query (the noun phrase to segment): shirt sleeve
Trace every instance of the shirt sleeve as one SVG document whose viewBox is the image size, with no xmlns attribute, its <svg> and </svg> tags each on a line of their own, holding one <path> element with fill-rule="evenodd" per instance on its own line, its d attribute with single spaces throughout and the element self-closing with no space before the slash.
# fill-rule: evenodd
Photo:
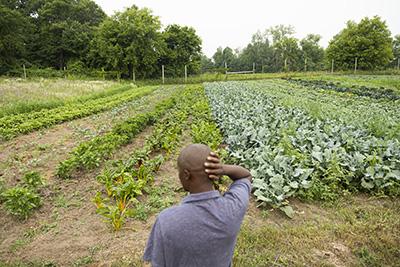
<svg viewBox="0 0 400 267">
<path fill-rule="evenodd" d="M 239 209 L 246 210 L 248 206 L 251 189 L 252 188 L 250 180 L 246 178 L 242 178 L 237 180 L 232 183 L 228 190 L 224 195 L 224 196 L 227 200 L 231 200 L 234 204 L 234 206 L 238 207 Z"/>
<path fill-rule="evenodd" d="M 152 266 L 155 267 L 161 267 L 166 266 L 165 261 L 164 249 L 161 229 L 161 225 L 157 219 L 152 228 L 147 244 L 144 254 L 143 259 L 145 261 L 151 262 Z"/>
</svg>

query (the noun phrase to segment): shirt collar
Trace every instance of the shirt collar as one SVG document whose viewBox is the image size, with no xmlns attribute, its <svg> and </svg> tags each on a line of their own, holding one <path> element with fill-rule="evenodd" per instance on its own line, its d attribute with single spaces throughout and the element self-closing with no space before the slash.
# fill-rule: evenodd
<svg viewBox="0 0 400 267">
<path fill-rule="evenodd" d="M 200 193 L 190 194 L 187 196 L 182 200 L 182 204 L 185 203 L 187 203 L 199 201 L 206 200 L 214 198 L 217 198 L 221 196 L 219 192 L 220 191 L 214 190 L 210 191 Z"/>
</svg>

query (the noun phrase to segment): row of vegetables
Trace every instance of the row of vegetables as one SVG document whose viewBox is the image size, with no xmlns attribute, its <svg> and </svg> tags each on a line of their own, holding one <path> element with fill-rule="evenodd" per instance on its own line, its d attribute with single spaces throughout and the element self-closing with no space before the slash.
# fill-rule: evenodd
<svg viewBox="0 0 400 267">
<path fill-rule="evenodd" d="M 88 141 L 84 141 L 73 150 L 65 161 L 59 163 L 57 170 L 57 176 L 61 178 L 72 178 L 77 171 L 93 169 L 109 157 L 120 147 L 130 142 L 143 129 L 159 120 L 168 110 L 175 105 L 175 98 L 178 94 L 174 88 L 172 96 L 160 101 L 156 104 L 154 109 L 136 115 L 115 126 L 108 132 L 103 135 L 95 137 Z M 21 219 L 26 219 L 36 208 L 40 207 L 42 202 L 40 193 L 44 187 L 44 183 L 40 173 L 31 171 L 25 174 L 21 180 L 37 180 L 37 182 L 32 182 L 35 186 L 28 186 L 24 182 L 13 187 L 6 187 L 4 181 L 0 180 L 0 203 L 4 203 L 5 208 L 7 212 Z M 135 101 L 144 91 L 146 95 L 155 89 L 152 87 L 144 90 L 135 91 L 135 97 L 129 102 Z M 138 107 L 139 111 L 142 108 Z"/>
<path fill-rule="evenodd" d="M 205 86 L 213 111 L 213 115 L 222 131 L 230 153 L 238 161 L 252 170 L 256 199 L 262 202 L 278 206 L 285 206 L 289 197 L 295 195 L 308 198 L 330 200 L 347 191 L 362 191 L 395 195 L 400 195 L 400 142 L 397 138 L 389 139 L 377 137 L 365 129 L 330 118 L 319 118 L 310 116 L 306 111 L 296 107 L 283 106 L 272 96 L 251 83 L 241 82 L 227 82 L 225 83 L 209 83 Z"/>
<path fill-rule="evenodd" d="M 128 217 L 135 217 L 138 210 L 139 196 L 152 190 L 155 175 L 162 163 L 175 154 L 177 150 L 182 144 L 183 131 L 187 131 L 193 142 L 207 144 L 222 157 L 226 157 L 227 153 L 220 145 L 222 141 L 222 135 L 213 119 L 203 87 L 199 85 L 194 85 L 176 92 L 169 98 L 160 102 L 153 110 L 145 113 L 139 114 L 116 126 L 108 133 L 83 142 L 70 153 L 70 157 L 59 164 L 57 172 L 58 176 L 64 178 L 76 177 L 78 172 L 95 168 L 105 161 L 105 167 L 96 180 L 103 185 L 103 189 L 96 193 L 93 200 L 97 207 L 96 211 L 111 225 L 114 230 L 118 230 L 122 228 L 125 221 Z M 4 203 L 8 212 L 22 219 L 26 219 L 42 202 L 40 194 L 43 184 L 39 173 L 27 173 L 26 177 L 31 177 L 41 182 L 30 182 L 36 186 L 18 185 L 8 189 L 0 187 L 0 201 Z M 146 137 L 142 145 L 134 149 L 127 160 L 106 160 L 119 148 L 131 142 L 134 137 L 145 128 L 154 124 L 150 135 Z M 222 180 L 214 184 L 223 191 L 224 185 Z"/>
<path fill-rule="evenodd" d="M 83 103 L 79 102 L 76 102 L 51 109 L 45 109 L 28 113 L 23 113 L 15 115 L 11 115 L 0 118 L 0 140 L 9 140 L 20 134 L 24 134 L 64 122 L 84 117 L 111 109 L 122 104 L 147 95 L 154 91 L 158 87 L 150 87 L 134 88 L 133 86 L 131 90 L 126 90 L 117 94 L 87 101 Z"/>
<path fill-rule="evenodd" d="M 301 79 L 285 78 L 288 82 L 296 84 L 301 85 L 308 88 L 313 88 L 319 90 L 321 89 L 334 91 L 338 92 L 355 94 L 355 95 L 368 97 L 376 99 L 400 100 L 400 96 L 395 90 L 388 88 L 374 88 L 363 86 L 354 86 L 350 87 L 342 85 L 337 82 L 337 83 L 329 81 L 321 80 L 311 80 Z"/>
<path fill-rule="evenodd" d="M 289 83 L 283 80 L 267 80 L 263 81 L 253 81 L 246 83 L 254 89 L 262 92 L 278 104 L 288 108 L 298 108 L 305 111 L 309 115 L 314 118 L 323 119 L 327 118 L 336 120 L 343 124 L 350 124 L 368 131 L 375 136 L 387 139 L 395 138 L 400 139 L 400 122 L 399 111 L 400 101 L 394 101 L 383 99 L 374 99 L 348 94 L 339 93 L 334 91 L 330 91 L 313 89 Z"/>
<path fill-rule="evenodd" d="M 103 216 L 110 224 L 114 230 L 120 230 L 125 221 L 128 217 L 135 217 L 137 211 L 136 206 L 139 202 L 138 197 L 147 192 L 153 187 L 155 173 L 159 170 L 161 164 L 175 154 L 177 148 L 180 147 L 183 131 L 189 130 L 193 142 L 207 144 L 214 150 L 219 152 L 224 155 L 223 150 L 219 148 L 222 137 L 215 123 L 212 119 L 211 113 L 203 90 L 201 86 L 192 86 L 188 88 L 177 97 L 175 106 L 168 110 L 166 114 L 160 121 L 156 123 L 154 129 L 151 134 L 146 138 L 142 147 L 135 150 L 126 161 L 116 161 L 111 163 L 97 178 L 100 183 L 104 185 L 104 190 L 97 192 L 93 200 L 97 208 L 97 213 Z M 221 186 L 220 183 L 215 186 Z"/>
<path fill-rule="evenodd" d="M 146 127 L 151 125 L 158 121 L 169 109 L 175 105 L 176 97 L 181 92 L 176 92 L 175 95 L 162 101 L 152 110 L 137 115 L 128 119 L 121 123 L 114 126 L 111 131 L 103 135 L 97 136 L 90 140 L 81 143 L 72 151 L 67 159 L 60 163 L 57 169 L 57 175 L 61 178 L 71 178 L 76 171 L 85 170 L 89 170 L 99 166 L 100 163 L 111 156 L 118 148 L 127 144 Z"/>
</svg>

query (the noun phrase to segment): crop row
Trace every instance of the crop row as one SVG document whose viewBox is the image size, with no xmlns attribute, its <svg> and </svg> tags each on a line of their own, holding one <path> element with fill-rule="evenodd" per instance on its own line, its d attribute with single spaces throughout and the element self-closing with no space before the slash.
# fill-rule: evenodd
<svg viewBox="0 0 400 267">
<path fill-rule="evenodd" d="M 396 91 L 392 89 L 386 88 L 371 88 L 364 86 L 357 87 L 355 86 L 351 87 L 347 87 L 338 83 L 331 82 L 322 80 L 312 80 L 294 79 L 290 78 L 288 79 L 284 79 L 291 83 L 299 84 L 308 88 L 318 89 L 331 90 L 339 92 L 350 93 L 357 95 L 362 96 L 378 99 L 384 98 L 385 99 L 396 100 L 400 100 L 400 95 L 396 93 Z"/>
<path fill-rule="evenodd" d="M 288 197 L 295 195 L 315 199 L 333 199 L 344 190 L 386 193 L 390 195 L 400 195 L 400 140 L 378 138 L 372 135 L 368 131 L 330 119 L 320 119 L 311 117 L 301 109 L 285 107 L 276 102 L 274 98 L 251 87 L 251 83 L 229 82 L 227 83 L 212 83 L 206 84 L 206 91 L 212 107 L 214 117 L 223 133 L 231 155 L 252 170 L 255 195 L 259 201 L 275 205 L 285 204 Z"/>
<path fill-rule="evenodd" d="M 57 171 L 57 175 L 62 178 L 70 178 L 75 171 L 84 169 L 88 170 L 97 167 L 105 159 L 110 157 L 116 149 L 128 143 L 139 133 L 146 127 L 153 124 L 159 120 L 167 110 L 174 106 L 176 102 L 176 96 L 182 92 L 177 92 L 171 97 L 162 101 L 156 105 L 155 109 L 135 116 L 113 127 L 112 130 L 104 135 L 96 137 L 88 141 L 82 143 L 71 152 L 69 158 L 59 164 Z"/>
<path fill-rule="evenodd" d="M 0 118 L 0 139 L 8 140 L 20 134 L 24 134 L 39 129 L 49 127 L 53 125 L 83 117 L 93 114 L 108 110 L 121 104 L 146 95 L 149 94 L 157 88 L 155 87 L 145 87 L 143 88 L 138 88 L 114 95 L 93 100 L 90 100 L 84 103 L 76 103 L 63 106 L 57 108 L 28 113 L 19 114 L 17 115 L 7 116 Z"/>
<path fill-rule="evenodd" d="M 350 124 L 360 128 L 365 129 L 377 137 L 390 138 L 396 138 L 400 139 L 400 117 L 398 116 L 400 107 L 400 101 L 379 100 L 353 95 L 338 93 L 333 91 L 315 90 L 310 90 L 298 85 L 291 84 L 282 80 L 268 80 L 264 81 L 255 81 L 246 83 L 253 88 L 261 92 L 280 104 L 288 108 L 298 108 L 303 110 L 313 117 L 320 119 L 332 119 L 337 120 L 343 124 Z"/>
<path fill-rule="evenodd" d="M 104 192 L 98 192 L 93 200 L 97 208 L 97 213 L 103 216 L 112 226 L 114 230 L 119 230 L 127 217 L 135 216 L 135 209 L 132 207 L 138 202 L 136 197 L 143 194 L 153 182 L 155 174 L 161 165 L 178 146 L 183 131 L 187 126 L 188 119 L 192 106 L 196 102 L 198 93 L 198 86 L 193 86 L 186 89 L 176 100 L 176 105 L 167 112 L 163 119 L 157 122 L 151 135 L 145 139 L 143 147 L 133 152 L 127 161 L 123 162 L 114 162 L 111 167 L 105 169 L 102 174 L 96 178 L 105 188 Z"/>
</svg>

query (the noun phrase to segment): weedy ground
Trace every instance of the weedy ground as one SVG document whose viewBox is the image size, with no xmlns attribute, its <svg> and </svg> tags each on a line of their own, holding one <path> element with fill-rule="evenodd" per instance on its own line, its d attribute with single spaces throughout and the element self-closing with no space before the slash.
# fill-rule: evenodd
<svg viewBox="0 0 400 267">
<path fill-rule="evenodd" d="M 0 208 L 0 266 L 145 266 L 141 260 L 147 239 L 158 212 L 165 208 L 178 203 L 186 195 L 180 188 L 176 166 L 176 154 L 163 164 L 156 175 L 154 185 L 147 195 L 142 196 L 135 217 L 129 220 L 120 231 L 115 232 L 95 213 L 96 207 L 91 200 L 96 192 L 103 187 L 94 178 L 101 170 L 103 165 L 93 171 L 83 172 L 79 179 L 63 180 L 53 178 L 55 167 L 60 160 L 64 159 L 69 151 L 81 141 L 103 132 L 116 123 L 125 111 L 118 113 L 112 111 L 62 124 L 49 129 L 19 137 L 0 146 L 1 175 L 6 178 L 8 184 L 13 184 L 13 179 L 23 172 L 26 165 L 44 173 L 48 183 L 43 192 L 43 206 L 25 221 L 18 221 Z M 282 212 L 266 208 L 258 208 L 253 198 L 240 230 L 233 261 L 234 266 L 399 266 L 400 252 L 400 202 L 396 199 L 363 195 L 350 195 L 330 203 L 308 202 L 291 199 L 291 203 L 296 212 L 293 219 L 287 218 Z M 131 150 L 141 146 L 144 140 L 153 130 L 149 127 L 136 137 L 131 144 L 118 151 L 113 157 L 120 159 L 126 158 Z M 190 136 L 186 131 L 182 136 L 181 147 L 191 142 Z M 158 99 L 156 94 L 152 94 L 146 103 L 151 103 Z"/>
<path fill-rule="evenodd" d="M 41 79 L 29 80 L 10 78 L 0 78 L 0 116 L 17 113 L 22 111 L 24 112 L 38 108 L 54 107 L 75 100 L 90 97 L 94 97 L 98 94 L 107 94 L 121 86 L 112 81 L 88 81 L 61 79 Z"/>
</svg>

